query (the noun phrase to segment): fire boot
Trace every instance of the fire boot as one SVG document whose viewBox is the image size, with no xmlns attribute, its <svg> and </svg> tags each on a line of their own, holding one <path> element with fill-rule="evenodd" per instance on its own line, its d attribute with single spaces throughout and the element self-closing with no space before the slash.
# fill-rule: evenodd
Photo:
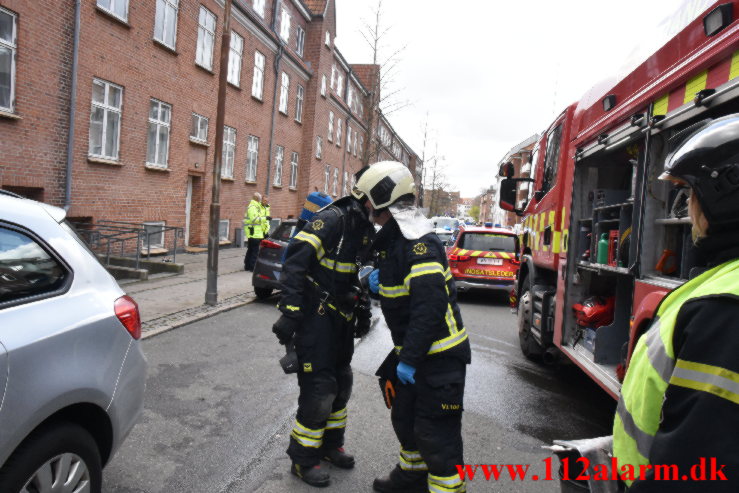
<svg viewBox="0 0 739 493">
<path fill-rule="evenodd" d="M 376 478 L 373 483 L 373 490 L 382 493 L 425 493 L 428 491 L 427 480 L 427 471 L 405 471 L 396 466 L 386 478 Z"/>
<path fill-rule="evenodd" d="M 335 448 L 336 449 L 325 450 L 323 455 L 323 459 L 329 462 L 339 468 L 344 469 L 351 469 L 355 466 L 355 461 L 354 456 L 346 453 L 343 447 Z"/>
<path fill-rule="evenodd" d="M 327 487 L 330 483 L 330 475 L 325 471 L 321 470 L 320 465 L 309 467 L 302 466 L 298 464 L 293 464 L 291 468 L 292 474 L 296 475 L 304 482 L 315 487 Z"/>
</svg>

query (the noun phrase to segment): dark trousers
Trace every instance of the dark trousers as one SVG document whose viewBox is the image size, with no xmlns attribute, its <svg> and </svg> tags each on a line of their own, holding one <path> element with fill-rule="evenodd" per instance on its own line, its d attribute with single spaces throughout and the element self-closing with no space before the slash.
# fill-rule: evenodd
<svg viewBox="0 0 739 493">
<path fill-rule="evenodd" d="M 311 467 L 318 464 L 323 456 L 322 450 L 343 447 L 347 418 L 347 404 L 351 395 L 353 380 L 353 376 L 350 364 L 353 353 L 353 324 L 334 311 L 326 308 L 322 315 L 315 310 L 308 310 L 301 327 L 297 332 L 295 341 L 300 367 L 298 381 L 300 391 L 298 399 L 298 409 L 287 452 L 293 462 L 305 467 Z"/>
<path fill-rule="evenodd" d="M 247 250 L 245 256 L 244 262 L 245 270 L 249 271 L 253 271 L 255 266 L 258 254 L 260 243 L 262 239 L 249 237 L 247 240 Z"/>
<path fill-rule="evenodd" d="M 439 365 L 426 365 L 418 370 L 415 376 L 416 384 L 406 385 L 398 383 L 391 413 L 393 427 L 401 446 L 399 468 L 410 476 L 416 475 L 427 469 L 430 482 L 437 478 L 448 478 L 459 474 L 456 465 L 463 464 L 463 444 L 461 430 L 465 376 L 465 365 L 457 361 Z M 461 482 L 453 487 L 450 491 L 463 491 L 464 487 Z"/>
</svg>

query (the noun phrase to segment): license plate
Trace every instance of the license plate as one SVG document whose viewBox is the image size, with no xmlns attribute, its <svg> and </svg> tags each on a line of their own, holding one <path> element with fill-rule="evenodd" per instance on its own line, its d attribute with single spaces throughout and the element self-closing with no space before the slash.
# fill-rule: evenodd
<svg viewBox="0 0 739 493">
<path fill-rule="evenodd" d="M 492 258 L 478 258 L 476 263 L 483 265 L 500 265 L 504 264 L 502 259 Z"/>
</svg>

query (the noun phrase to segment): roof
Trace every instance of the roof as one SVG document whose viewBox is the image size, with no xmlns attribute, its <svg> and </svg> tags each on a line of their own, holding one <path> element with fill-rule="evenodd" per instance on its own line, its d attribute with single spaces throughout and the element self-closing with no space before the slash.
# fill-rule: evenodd
<svg viewBox="0 0 739 493">
<path fill-rule="evenodd" d="M 311 10 L 312 14 L 317 15 L 323 15 L 327 4 L 327 0 L 303 0 L 303 3 Z"/>
<path fill-rule="evenodd" d="M 539 138 L 539 134 L 534 134 L 515 146 L 507 152 L 503 159 L 499 162 L 501 163 L 505 162 L 513 155 L 521 151 L 537 142 Z"/>
</svg>

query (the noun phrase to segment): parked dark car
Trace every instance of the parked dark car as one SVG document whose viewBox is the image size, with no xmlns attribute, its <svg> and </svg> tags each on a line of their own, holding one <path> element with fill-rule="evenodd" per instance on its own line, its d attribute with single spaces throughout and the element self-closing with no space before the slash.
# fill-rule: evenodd
<svg viewBox="0 0 739 493">
<path fill-rule="evenodd" d="M 297 223 L 297 219 L 289 219 L 284 221 L 271 233 L 269 238 L 265 238 L 260 244 L 257 260 L 253 272 L 252 281 L 256 296 L 261 299 L 269 297 L 274 290 L 280 290 L 280 276 L 286 247 L 294 234 Z"/>
</svg>

